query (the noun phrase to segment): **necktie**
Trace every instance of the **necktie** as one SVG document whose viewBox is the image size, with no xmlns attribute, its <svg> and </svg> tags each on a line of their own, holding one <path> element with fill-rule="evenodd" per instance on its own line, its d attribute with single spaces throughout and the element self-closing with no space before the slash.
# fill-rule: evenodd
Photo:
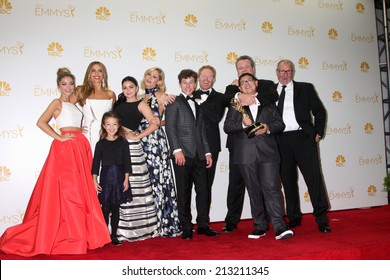
<svg viewBox="0 0 390 280">
<path fill-rule="evenodd" d="M 282 89 L 279 99 L 278 104 L 278 109 L 281 115 L 283 116 L 283 110 L 285 95 L 285 91 L 286 85 L 284 85 L 283 84 Z"/>
</svg>

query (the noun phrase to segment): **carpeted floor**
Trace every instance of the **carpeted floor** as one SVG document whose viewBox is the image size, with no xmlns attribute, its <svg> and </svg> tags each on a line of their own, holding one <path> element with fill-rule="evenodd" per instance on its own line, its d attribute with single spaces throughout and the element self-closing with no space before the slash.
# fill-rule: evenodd
<svg viewBox="0 0 390 280">
<path fill-rule="evenodd" d="M 13 255 L 7 255 L 0 252 L 0 260 L 23 260 L 27 259 L 38 260 L 147 260 L 285 260 L 289 259 L 306 260 L 386 260 L 390 260 L 390 204 L 386 206 L 330 212 L 329 216 L 332 233 L 320 233 L 311 214 L 304 215 L 301 226 L 294 229 L 295 236 L 287 240 L 275 240 L 272 229 L 263 237 L 257 240 L 248 239 L 246 235 L 252 231 L 252 220 L 241 221 L 237 230 L 231 233 L 223 233 L 218 237 L 199 236 L 195 232 L 193 240 L 183 240 L 179 237 L 175 238 L 156 238 L 131 243 L 127 242 L 119 246 L 109 244 L 100 249 L 88 253 L 84 255 L 65 255 L 49 256 L 41 255 L 30 258 L 25 258 Z M 224 224 L 220 222 L 210 224 L 214 230 L 220 231 Z"/>
</svg>

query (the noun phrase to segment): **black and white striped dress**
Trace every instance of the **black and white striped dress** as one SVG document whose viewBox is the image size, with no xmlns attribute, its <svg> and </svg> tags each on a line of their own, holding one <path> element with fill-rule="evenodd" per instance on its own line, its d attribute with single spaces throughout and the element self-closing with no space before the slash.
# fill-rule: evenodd
<svg viewBox="0 0 390 280">
<path fill-rule="evenodd" d="M 133 201 L 125 203 L 120 205 L 120 218 L 117 234 L 119 241 L 136 241 L 158 236 L 158 224 L 156 206 L 154 200 L 147 167 L 146 162 L 145 154 L 140 140 L 128 140 L 132 166 L 132 172 L 129 179 L 132 191 Z M 121 116 L 123 126 L 134 131 L 138 128 L 140 122 L 143 116 L 138 109 L 138 105 L 142 100 L 130 103 L 126 102 L 121 103 L 113 109 Z"/>
</svg>

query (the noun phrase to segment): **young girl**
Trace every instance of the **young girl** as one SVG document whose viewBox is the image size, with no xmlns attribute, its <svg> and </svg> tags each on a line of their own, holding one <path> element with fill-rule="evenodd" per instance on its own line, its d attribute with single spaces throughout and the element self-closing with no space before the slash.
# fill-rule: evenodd
<svg viewBox="0 0 390 280">
<path fill-rule="evenodd" d="M 154 116 L 150 107 L 140 99 L 137 98 L 137 93 L 139 88 L 137 80 L 133 77 L 127 76 L 122 81 L 122 93 L 118 96 L 118 100 L 114 105 L 114 111 L 118 113 L 121 118 L 123 126 L 130 152 L 131 160 L 134 164 L 132 166 L 132 173 L 130 178 L 134 199 L 131 203 L 122 203 L 120 206 L 120 222 L 118 232 L 118 238 L 122 241 L 131 241 L 147 239 L 148 238 L 158 236 L 158 222 L 156 209 L 144 152 L 142 146 L 140 139 L 150 134 L 158 128 L 159 120 Z M 138 128 L 140 123 L 143 118 L 147 119 L 150 125 L 142 132 L 138 132 Z"/>
<path fill-rule="evenodd" d="M 129 174 L 131 171 L 131 162 L 128 144 L 122 136 L 121 120 L 118 114 L 112 111 L 103 114 L 101 125 L 100 138 L 96 145 L 94 155 L 92 169 L 93 178 L 98 194 L 99 200 L 102 206 L 103 216 L 108 226 L 110 214 L 111 214 L 111 240 L 114 245 L 121 244 L 117 237 L 117 232 L 119 221 L 119 204 L 132 201 L 132 195 L 129 183 Z M 100 179 L 98 184 L 97 178 L 99 175 L 100 166 L 101 166 Z"/>
</svg>

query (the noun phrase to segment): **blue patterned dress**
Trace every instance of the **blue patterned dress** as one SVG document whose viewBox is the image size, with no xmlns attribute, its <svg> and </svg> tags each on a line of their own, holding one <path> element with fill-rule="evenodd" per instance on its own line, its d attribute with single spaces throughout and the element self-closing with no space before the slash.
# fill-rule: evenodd
<svg viewBox="0 0 390 280">
<path fill-rule="evenodd" d="M 167 237 L 174 237 L 181 233 L 178 215 L 176 193 L 171 166 L 170 155 L 167 139 L 164 130 L 160 127 L 148 136 L 141 139 L 144 151 L 146 155 L 146 161 L 148 169 L 155 202 L 157 206 L 158 228 L 160 236 Z M 159 111 L 159 105 L 155 94 L 156 88 L 145 92 L 151 94 L 148 103 L 154 114 L 161 119 Z M 140 131 L 145 130 L 148 125 L 148 121 L 144 118 L 140 124 Z"/>
</svg>

